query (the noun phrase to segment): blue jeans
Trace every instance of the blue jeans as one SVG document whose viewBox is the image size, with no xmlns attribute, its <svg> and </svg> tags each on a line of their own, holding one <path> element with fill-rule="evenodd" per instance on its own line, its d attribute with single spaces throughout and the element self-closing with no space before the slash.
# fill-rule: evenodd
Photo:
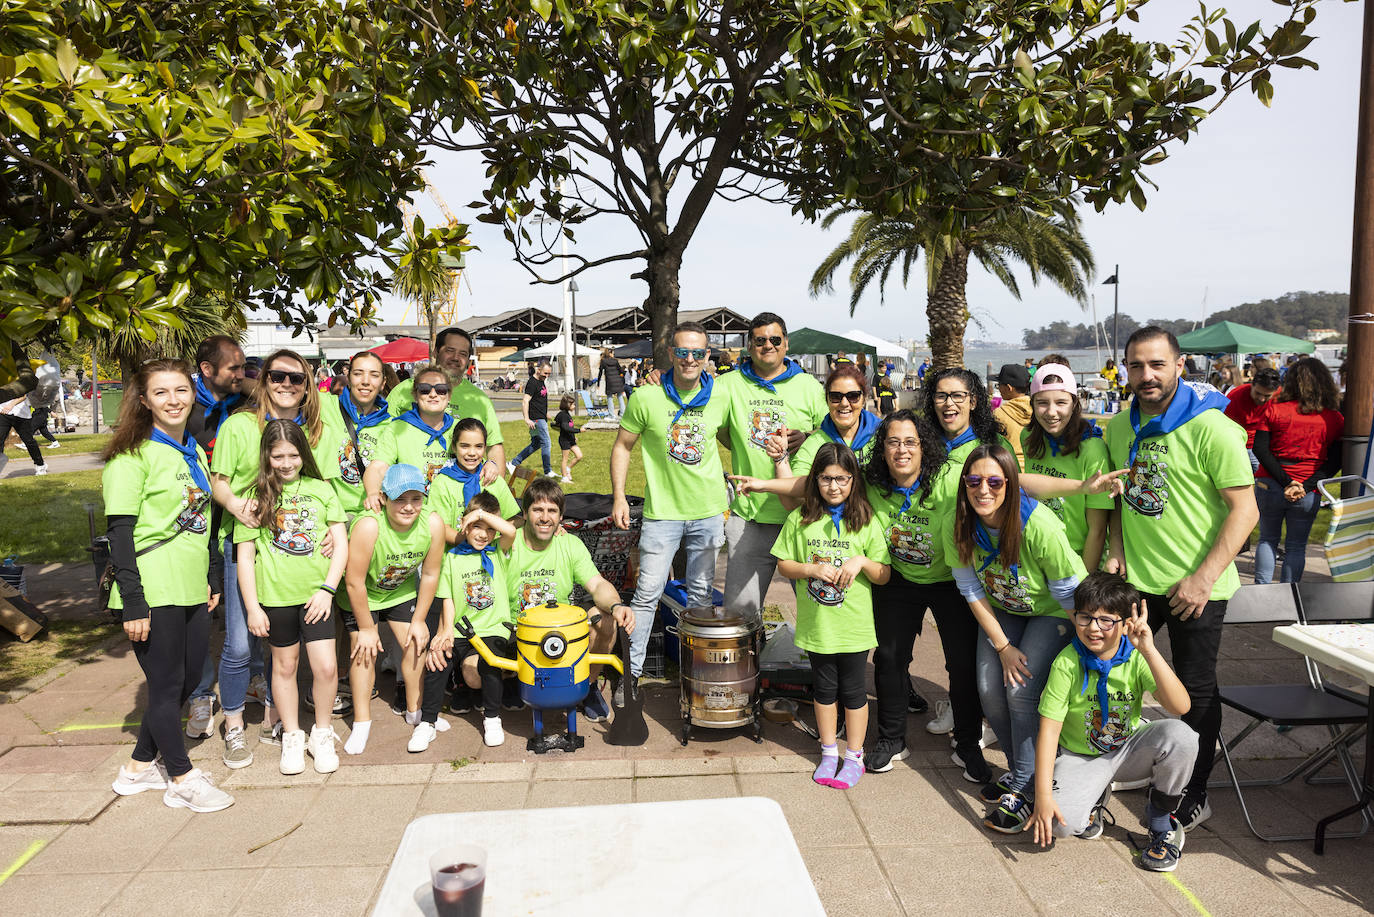
<svg viewBox="0 0 1374 917">
<path fill-rule="evenodd" d="M 233 556 L 233 544 L 226 538 L 223 555 L 225 564 L 226 588 L 221 597 L 220 611 L 224 614 L 227 622 L 231 605 L 237 609 L 241 617 L 245 616 L 243 610 L 236 575 L 236 566 Z M 213 655 L 207 648 L 200 681 L 191 692 L 190 698 L 194 700 L 198 698 L 213 698 L 217 669 Z M 255 638 L 249 640 L 250 658 L 250 678 L 264 674 L 264 662 L 259 641 Z"/>
<path fill-rule="evenodd" d="M 536 451 L 540 452 L 543 465 L 543 470 L 546 475 L 551 473 L 551 442 L 547 419 L 535 420 L 535 425 L 530 431 L 530 443 L 514 458 L 514 464 L 518 466 L 528 457 Z"/>
<path fill-rule="evenodd" d="M 220 696 L 222 711 L 228 716 L 242 713 L 246 703 L 246 693 L 251 676 L 263 673 L 267 677 L 270 696 L 270 675 L 267 671 L 259 640 L 248 632 L 245 610 L 237 579 L 237 563 L 233 545 L 227 538 L 224 554 L 225 587 L 221 602 L 225 620 L 225 639 L 222 648 L 219 669 Z"/>
<path fill-rule="evenodd" d="M 631 636 L 631 672 L 636 677 L 641 675 L 651 632 L 661 597 L 671 574 L 674 557 L 680 546 L 686 553 L 685 583 L 690 606 L 711 604 L 717 556 L 724 541 L 724 520 L 723 513 L 697 520 L 643 520 L 639 542 L 640 566 L 636 588 L 631 606 L 635 614 L 635 628 Z"/>
<path fill-rule="evenodd" d="M 979 695 L 984 714 L 1008 757 L 1009 773 L 1005 781 L 1014 791 L 1024 792 L 1032 786 L 1035 762 L 1035 744 L 1039 728 L 1038 704 L 1054 658 L 1070 642 L 1073 632 L 1068 619 L 1048 616 L 1020 616 L 993 609 L 1007 639 L 1026 656 L 1031 675 L 1024 685 L 1004 685 L 1002 665 L 986 634 L 978 643 L 976 668 Z"/>
<path fill-rule="evenodd" d="M 1259 540 L 1255 550 L 1255 584 L 1265 584 L 1273 582 L 1276 559 L 1276 551 L 1281 532 L 1286 522 L 1285 558 L 1278 582 L 1300 582 L 1305 568 L 1305 556 L 1308 539 L 1320 505 L 1319 493 L 1313 490 L 1296 502 L 1287 501 L 1278 482 L 1267 478 L 1256 481 L 1255 491 L 1259 514 Z"/>
</svg>

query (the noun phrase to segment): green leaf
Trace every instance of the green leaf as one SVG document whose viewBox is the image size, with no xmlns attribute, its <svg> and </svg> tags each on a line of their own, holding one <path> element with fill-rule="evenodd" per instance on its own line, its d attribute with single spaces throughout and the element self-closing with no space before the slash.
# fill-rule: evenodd
<svg viewBox="0 0 1374 917">
<path fill-rule="evenodd" d="M 73 43 L 68 39 L 64 38 L 57 44 L 56 57 L 59 72 L 66 83 L 72 83 L 79 68 L 80 61 Z"/>
</svg>

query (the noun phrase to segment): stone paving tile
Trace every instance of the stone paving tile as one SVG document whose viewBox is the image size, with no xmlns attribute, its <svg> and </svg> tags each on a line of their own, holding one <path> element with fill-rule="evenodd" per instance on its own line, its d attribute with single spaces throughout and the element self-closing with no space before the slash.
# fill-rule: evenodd
<svg viewBox="0 0 1374 917">
<path fill-rule="evenodd" d="M 70 774 L 93 771 L 102 767 L 116 750 L 116 746 L 88 746 L 68 747 L 46 746 L 16 747 L 0 757 L 0 773 L 41 774 Z M 126 755 L 127 750 L 121 746 L 117 750 Z"/>
<path fill-rule="evenodd" d="M 42 822 L 76 821 L 92 818 L 110 803 L 114 795 L 108 786 L 102 790 L 72 791 L 56 791 L 6 792 L 0 796 L 0 825 L 35 821 Z"/>
<path fill-rule="evenodd" d="M 275 917 L 285 914 L 346 916 L 366 914 L 385 874 L 385 868 L 378 866 L 339 865 L 332 866 L 277 868 L 263 870 L 241 899 L 233 914 L 237 917 L 260 915 Z"/>
<path fill-rule="evenodd" d="M 777 754 L 771 755 L 743 757 L 734 759 L 734 771 L 739 774 L 812 773 L 817 763 L 816 757 L 797 754 Z"/>
<path fill-rule="evenodd" d="M 45 846 L 51 843 L 70 827 L 63 825 L 48 825 L 46 826 L 0 826 L 0 871 L 6 870 L 28 851 L 33 844 L 41 843 Z"/>
<path fill-rule="evenodd" d="M 226 768 L 224 777 L 216 782 L 230 792 L 243 788 L 296 788 L 310 786 L 320 786 L 326 783 L 331 775 L 316 773 L 311 765 L 311 760 L 307 755 L 306 768 L 302 773 L 294 775 L 284 775 L 280 773 L 279 764 L 280 750 L 276 747 L 260 743 L 254 748 L 254 763 L 246 768 L 230 770 Z"/>
<path fill-rule="evenodd" d="M 1158 876 L 1139 869 L 1132 861 L 1133 851 L 1123 830 L 1109 828 L 1102 838 L 1090 841 L 1075 838 L 1057 839 L 1049 849 L 1034 845 L 1000 848 L 1011 877 L 1042 913 L 1057 915 L 1092 915 L 1104 913 L 1103 902 L 1109 901 L 1111 914 L 1152 917 L 1168 910 L 1177 892 L 1161 883 Z"/>
<path fill-rule="evenodd" d="M 536 781 L 628 778 L 634 776 L 634 762 L 627 760 L 596 760 L 570 756 L 556 759 L 536 760 L 533 777 Z"/>
<path fill-rule="evenodd" d="M 71 875 L 76 864 L 103 864 L 132 872 L 147 867 L 172 837 L 191 819 L 199 817 L 185 809 L 173 809 L 164 805 L 160 791 L 148 791 L 135 796 L 117 798 L 110 808 L 89 824 L 73 824 L 22 869 L 25 875 Z M 107 801 L 115 795 L 107 789 L 104 795 Z"/>
<path fill-rule="evenodd" d="M 343 864 L 382 865 L 389 864 L 404 827 L 411 820 L 423 788 L 418 786 L 326 788 L 318 792 L 306 814 L 303 826 L 283 841 L 274 862 L 296 866 L 339 866 Z"/>
<path fill-rule="evenodd" d="M 929 842 L 933 837 L 948 845 L 977 844 L 986 843 L 985 832 L 971 816 L 962 810 L 957 800 L 941 780 L 932 781 L 929 772 L 900 769 L 900 765 L 887 773 L 866 775 L 855 789 L 845 793 L 864 828 L 871 843 L 876 846 L 896 846 Z"/>
<path fill-rule="evenodd" d="M 532 784 L 525 808 L 543 808 L 628 803 L 632 801 L 632 779 L 590 779 L 577 781 L 537 781 Z"/>
<path fill-rule="evenodd" d="M 532 786 L 526 782 L 507 782 L 502 783 L 433 784 L 425 788 L 417 806 L 415 817 L 437 813 L 511 810 L 525 808 Z"/>
<path fill-rule="evenodd" d="M 879 864 L 907 913 L 927 915 L 1021 915 L 1035 912 L 1033 903 L 1012 878 L 999 851 L 989 846 L 960 847 L 956 858 L 944 855 L 936 840 L 937 846 L 902 847 L 879 847 L 876 852 Z M 1102 902 L 1094 902 L 1101 909 Z"/>
<path fill-rule="evenodd" d="M 513 762 L 474 762 L 461 767 L 455 768 L 448 764 L 436 765 L 431 782 L 437 784 L 448 783 L 527 782 L 532 778 L 535 766 L 533 762 Z"/>
<path fill-rule="evenodd" d="M 329 786 L 429 784 L 436 767 L 448 766 L 425 763 L 406 764 L 370 764 L 350 766 L 341 766 L 328 780 Z"/>
<path fill-rule="evenodd" d="M 1374 847 L 1374 839 L 1367 836 L 1361 839 L 1328 840 L 1324 855 L 1317 855 L 1309 842 L 1270 844 L 1250 838 L 1232 838 L 1226 842 L 1246 863 L 1276 879 L 1288 893 L 1313 913 L 1331 916 L 1374 913 L 1374 872 L 1370 868 L 1371 851 Z"/>
<path fill-rule="evenodd" d="M 50 876 L 31 874 L 26 869 L 13 876 L 0 886 L 0 913 L 33 917 L 79 917 L 101 914 L 106 903 L 118 894 L 124 885 L 133 877 L 131 873 L 108 873 L 76 872 L 63 876 L 58 882 Z"/>
<path fill-rule="evenodd" d="M 735 797 L 740 795 L 734 775 L 707 775 L 703 776 L 659 777 L 642 777 L 634 780 L 634 801 L 639 803 L 714 798 Z"/>
<path fill-rule="evenodd" d="M 825 910 L 831 914 L 861 914 L 867 917 L 902 917 L 904 912 L 873 851 L 867 848 L 843 849 L 820 847 L 801 847 L 801 854 Z"/>
<path fill-rule="evenodd" d="M 102 917 L 183 917 L 189 915 L 231 914 L 235 904 L 243 899 L 259 875 L 258 871 L 213 868 L 183 871 L 158 871 L 146 869 L 139 873 L 111 900 L 101 910 Z M 291 890 L 283 890 L 279 897 L 291 897 Z"/>
<path fill-rule="evenodd" d="M 32 734 L 40 732 L 40 727 L 15 704 L 0 704 L 0 735 L 13 735 Z"/>
<path fill-rule="evenodd" d="M 126 710 L 122 710 L 114 719 L 93 719 L 88 714 L 95 709 L 108 703 L 108 693 L 97 690 L 72 690 L 60 691 L 48 689 L 30 695 L 12 705 L 42 731 L 52 731 L 64 725 L 75 723 L 124 723 Z"/>
<path fill-rule="evenodd" d="M 742 774 L 737 777 L 741 796 L 763 796 L 776 800 L 782 808 L 798 846 L 808 847 L 851 846 L 867 845 L 846 792 L 818 785 L 811 781 L 809 774 L 789 773 L 785 774 Z"/>
<path fill-rule="evenodd" d="M 1157 877 L 1161 886 L 1172 886 L 1178 893 L 1172 896 L 1162 892 L 1161 897 L 1180 915 L 1196 915 L 1195 907 L 1183 892 L 1185 888 L 1203 908 L 1213 914 L 1244 913 L 1246 917 L 1286 917 L 1308 911 L 1282 883 L 1259 871 L 1249 868 L 1248 862 L 1226 841 L 1200 835 L 1199 829 L 1189 833 L 1178 870 L 1174 873 Z M 1171 875 L 1176 882 L 1169 881 Z"/>
<path fill-rule="evenodd" d="M 736 759 L 727 757 L 683 757 L 685 758 L 639 760 L 633 761 L 634 777 L 644 777 L 691 776 L 734 773 Z"/>
<path fill-rule="evenodd" d="M 160 851 L 149 867 L 164 870 L 191 870 L 204 867 L 229 868 L 263 868 L 273 863 L 284 846 L 285 838 L 269 843 L 298 823 L 305 823 L 307 813 L 320 791 L 314 788 L 234 790 L 235 805 L 219 813 L 193 814 Z M 251 854 L 249 849 L 268 843 Z"/>
</svg>

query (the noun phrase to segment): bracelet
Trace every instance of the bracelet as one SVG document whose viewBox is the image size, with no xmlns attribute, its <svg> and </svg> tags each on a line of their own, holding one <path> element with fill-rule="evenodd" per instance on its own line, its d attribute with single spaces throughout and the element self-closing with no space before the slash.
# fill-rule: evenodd
<svg viewBox="0 0 1374 917">
<path fill-rule="evenodd" d="M 323 591 L 325 591 L 331 595 L 336 595 L 336 588 L 330 586 L 326 584 L 322 584 L 320 588 Z"/>
<path fill-rule="evenodd" d="M 999 654 L 1011 645 L 1009 638 L 1001 647 L 995 649 L 995 653 Z"/>
</svg>

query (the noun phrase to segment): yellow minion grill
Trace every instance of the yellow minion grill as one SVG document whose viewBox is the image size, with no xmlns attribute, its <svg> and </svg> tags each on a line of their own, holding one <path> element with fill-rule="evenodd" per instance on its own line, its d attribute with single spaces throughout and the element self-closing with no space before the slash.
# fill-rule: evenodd
<svg viewBox="0 0 1374 917">
<path fill-rule="evenodd" d="M 541 755 L 551 749 L 573 751 L 585 744 L 585 738 L 576 734 L 576 706 L 588 695 L 591 664 L 608 665 L 623 674 L 622 662 L 614 655 L 590 653 L 590 621 L 586 611 L 578 607 L 551 601 L 521 613 L 515 626 L 516 660 L 495 656 L 481 638 L 474 634 L 468 620 L 463 618 L 458 629 L 489 665 L 516 673 L 521 699 L 531 707 L 535 735 L 527 741 L 527 749 Z M 566 710 L 567 734 L 547 737 L 543 733 L 543 712 Z"/>
</svg>

